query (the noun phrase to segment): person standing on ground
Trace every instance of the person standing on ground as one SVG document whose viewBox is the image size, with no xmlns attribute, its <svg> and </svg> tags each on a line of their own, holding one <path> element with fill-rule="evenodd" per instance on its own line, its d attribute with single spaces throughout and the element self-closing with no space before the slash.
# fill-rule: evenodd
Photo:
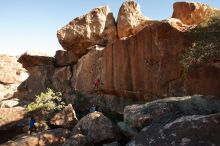
<svg viewBox="0 0 220 146">
<path fill-rule="evenodd" d="M 36 122 L 34 118 L 32 117 L 31 116 L 29 125 L 30 127 L 30 134 L 31 136 L 32 132 L 36 132 L 36 128 L 35 124 Z"/>
</svg>

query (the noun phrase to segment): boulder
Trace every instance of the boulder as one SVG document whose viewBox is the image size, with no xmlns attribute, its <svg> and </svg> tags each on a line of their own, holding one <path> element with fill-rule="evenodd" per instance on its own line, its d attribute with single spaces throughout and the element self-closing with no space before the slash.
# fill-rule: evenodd
<svg viewBox="0 0 220 146">
<path fill-rule="evenodd" d="M 193 26 L 187 25 L 181 22 L 179 19 L 175 18 L 170 18 L 166 20 L 163 20 L 163 22 L 168 22 L 171 26 L 180 31 L 185 32 L 191 29 L 193 29 L 191 28 L 195 26 Z"/>
<path fill-rule="evenodd" d="M 0 108 L 0 133 L 1 137 L 0 140 L 0 144 L 1 144 L 13 138 L 13 137 L 18 135 L 24 132 L 23 126 L 24 128 L 27 124 L 28 126 L 28 120 L 25 115 L 26 115 L 25 110 L 23 108 L 17 107 L 13 107 L 11 108 Z"/>
<path fill-rule="evenodd" d="M 193 146 L 198 145 L 219 145 L 220 143 L 219 135 L 220 133 L 220 115 L 218 112 L 217 114 L 205 115 L 196 115 L 186 116 L 179 118 L 172 122 L 156 127 L 152 127 L 150 126 L 144 130 L 141 131 L 134 139 L 134 145 L 148 145 L 155 146 L 162 145 L 166 146 L 175 145 Z"/>
<path fill-rule="evenodd" d="M 73 20 L 68 24 L 59 30 L 58 29 L 57 36 L 59 41 L 63 48 L 68 51 L 73 50 L 74 54 L 80 57 L 88 52 L 87 48 L 89 47 L 97 44 L 102 45 L 106 45 L 113 42 L 117 39 L 117 34 L 115 21 L 113 15 L 110 11 L 109 7 L 107 6 L 102 6 L 104 7 L 99 7 L 92 10 L 91 12 L 80 17 L 78 17 Z"/>
<path fill-rule="evenodd" d="M 4 55 L 0 55 L 0 73 L 1 71 L 0 78 L 0 84 L 15 84 L 20 83 L 25 80 L 28 76 L 28 75 L 25 69 L 23 68 L 21 64 L 17 62 L 17 57 L 10 56 Z"/>
<path fill-rule="evenodd" d="M 54 145 L 62 145 L 68 137 L 69 135 L 69 131 L 65 129 L 60 128 L 58 129 L 50 130 L 41 132 L 33 135 L 32 136 L 28 135 L 24 135 L 18 138 L 13 141 L 5 142 L 7 143 L 2 144 L 2 146 L 22 145 L 23 146 L 37 146 Z"/>
<path fill-rule="evenodd" d="M 65 107 L 62 111 L 57 113 L 51 118 L 50 123 L 50 124 L 58 126 L 67 127 L 73 127 L 75 123 L 76 124 L 78 121 L 78 120 L 76 116 L 75 110 L 73 108 L 71 104 L 69 104 L 69 105 Z"/>
<path fill-rule="evenodd" d="M 79 132 L 83 135 L 85 135 L 89 143 L 97 143 L 102 142 L 107 140 L 111 140 L 117 137 L 114 129 L 114 127 L 111 121 L 101 113 L 99 112 L 94 112 L 87 115 L 80 120 L 74 128 L 73 131 L 73 133 L 79 133 Z"/>
<path fill-rule="evenodd" d="M 29 70 L 29 68 L 37 66 L 43 66 L 50 65 L 54 65 L 55 59 L 52 57 L 50 57 L 46 54 L 39 52 L 30 51 L 26 52 L 19 57 L 18 62 L 22 64 L 22 66 L 28 70 Z"/>
<path fill-rule="evenodd" d="M 61 146 L 95 146 L 93 144 L 89 143 L 86 137 L 87 136 L 85 136 L 81 134 L 76 134 L 72 136 Z"/>
<path fill-rule="evenodd" d="M 19 87 L 19 83 L 13 84 L 1 84 L 0 82 L 0 92 L 1 90 L 0 95 L 0 102 L 3 102 L 3 100 L 12 100 L 10 99 L 15 100 L 11 98 L 14 98 L 14 96 L 18 89 L 17 88 Z"/>
<path fill-rule="evenodd" d="M 68 51 L 58 50 L 57 52 L 56 50 L 55 59 L 55 65 L 58 66 L 62 66 L 60 67 L 65 66 L 74 65 L 76 62 L 77 64 L 78 58 L 74 53 L 74 51 Z"/>
<path fill-rule="evenodd" d="M 16 106 L 19 105 L 19 99 L 15 98 L 12 98 L 12 99 L 0 101 L 0 108 L 11 108 Z"/>
<path fill-rule="evenodd" d="M 118 36 L 119 38 L 128 37 L 135 34 L 144 28 L 147 24 L 147 22 L 148 18 L 143 15 L 140 8 L 140 5 L 138 4 L 133 0 L 128 0 L 123 3 L 120 8 L 117 19 L 117 26 Z"/>
<path fill-rule="evenodd" d="M 188 96 L 184 97 L 173 97 L 157 100 L 144 104 L 138 105 L 134 105 L 126 106 L 124 110 L 124 121 L 132 127 L 135 127 L 141 129 L 146 126 L 156 124 L 164 124 L 172 121 L 179 117 L 189 115 L 194 115 L 198 114 L 201 115 L 205 115 L 220 112 L 220 101 L 218 98 L 201 96 Z"/>
<path fill-rule="evenodd" d="M 14 107 L 12 108 L 0 108 L 0 130 L 6 130 L 19 128 L 19 130 L 22 126 L 26 125 L 27 118 L 26 120 L 25 117 L 26 113 L 24 109 L 19 107 Z"/>
<path fill-rule="evenodd" d="M 127 123 L 123 122 L 118 122 L 117 125 L 119 129 L 123 134 L 124 135 L 129 138 L 133 138 L 138 132 L 137 129 L 130 127 Z"/>
<path fill-rule="evenodd" d="M 218 13 L 220 14 L 219 10 L 216 9 L 209 6 L 205 4 L 200 3 L 188 2 L 175 2 L 173 6 L 174 11 L 172 17 L 172 18 L 176 18 L 180 20 L 183 23 L 189 25 L 194 25 L 198 24 L 206 19 L 210 17 L 216 13 Z"/>
</svg>

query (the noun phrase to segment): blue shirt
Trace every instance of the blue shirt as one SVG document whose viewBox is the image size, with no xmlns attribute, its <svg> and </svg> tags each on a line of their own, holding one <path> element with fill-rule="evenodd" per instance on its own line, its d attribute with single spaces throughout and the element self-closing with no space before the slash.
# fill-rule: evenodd
<svg viewBox="0 0 220 146">
<path fill-rule="evenodd" d="M 32 119 L 30 121 L 30 128 L 34 127 L 35 121 L 36 120 Z"/>
</svg>

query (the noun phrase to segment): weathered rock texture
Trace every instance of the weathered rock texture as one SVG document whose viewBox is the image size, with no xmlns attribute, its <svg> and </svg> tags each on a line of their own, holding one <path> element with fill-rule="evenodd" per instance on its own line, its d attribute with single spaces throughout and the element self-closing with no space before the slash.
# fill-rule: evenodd
<svg viewBox="0 0 220 146">
<path fill-rule="evenodd" d="M 117 34 L 115 21 L 113 15 L 110 11 L 109 7 L 108 6 L 104 6 L 104 7 L 95 8 L 89 13 L 80 17 L 78 17 L 73 20 L 57 32 L 57 36 L 61 45 L 62 45 L 64 49 L 69 51 L 72 50 L 76 55 L 81 56 L 87 53 L 88 52 L 87 48 L 94 45 L 98 44 L 101 45 L 105 45 L 112 42 L 117 39 Z"/>
<path fill-rule="evenodd" d="M 114 139 L 116 136 L 115 130 L 112 122 L 100 112 L 95 112 L 91 113 L 82 118 L 73 129 L 73 133 L 79 133 L 85 135 L 88 142 L 91 143 L 96 143 L 105 141 Z"/>
<path fill-rule="evenodd" d="M 217 12 L 219 13 L 219 10 L 216 9 L 209 6 L 205 4 L 200 3 L 186 2 L 175 2 L 173 6 L 174 11 L 172 17 L 175 18 L 176 18 L 182 21 L 182 23 L 189 25 L 198 24 L 209 17 L 210 17 Z"/>
<path fill-rule="evenodd" d="M 23 68 L 21 64 L 17 62 L 17 57 L 15 57 L 4 55 L 0 55 L 0 107 L 11 107 L 15 106 L 19 104 L 19 102 L 18 98 L 22 97 L 22 93 L 20 93 L 15 95 L 15 94 L 20 83 L 27 79 L 28 75 L 27 71 Z"/>
<path fill-rule="evenodd" d="M 156 97 L 161 96 L 177 96 L 197 94 L 214 95 L 220 95 L 219 87 L 220 85 L 220 67 L 207 64 L 204 64 L 194 68 L 187 73 L 184 78 L 184 69 L 180 63 L 181 56 L 184 49 L 191 46 L 196 42 L 204 42 L 203 46 L 207 46 L 211 43 L 217 46 L 220 41 L 217 34 L 214 41 L 205 42 L 207 34 L 211 35 L 214 34 L 207 29 L 203 29 L 201 34 L 198 35 L 197 31 L 194 32 L 190 30 L 186 32 L 178 30 L 168 22 L 155 22 L 150 25 L 148 25 L 141 31 L 135 35 L 125 40 L 120 40 L 100 51 L 92 51 L 81 58 L 73 70 L 75 75 L 72 79 L 72 85 L 74 89 L 83 90 L 87 92 L 92 92 L 94 88 L 94 81 L 100 78 L 100 84 L 99 89 L 105 93 L 120 95 L 129 97 L 133 97 L 135 96 L 147 100 L 152 99 L 152 96 Z M 218 30 L 213 30 L 218 34 Z M 205 27 L 209 29 L 209 25 Z"/>
<path fill-rule="evenodd" d="M 77 64 L 78 58 L 74 53 L 74 51 L 66 51 L 58 50 L 57 52 L 56 50 L 55 59 L 55 65 L 57 66 L 61 66 L 61 67 L 63 66 L 74 65 L 76 62 Z"/>
<path fill-rule="evenodd" d="M 0 84 L 13 84 L 20 83 L 27 78 L 27 74 L 25 69 L 24 68 L 23 69 L 21 64 L 17 62 L 17 57 L 8 56 L 4 55 L 0 55 L 0 73 L 1 71 L 0 78 Z"/>
<path fill-rule="evenodd" d="M 70 82 L 72 75 L 72 70 L 70 66 L 58 67 L 57 68 L 54 64 L 55 59 L 52 57 L 45 56 L 31 55 L 32 54 L 27 55 L 25 54 L 20 57 L 18 61 L 22 63 L 23 66 L 28 70 L 29 76 L 19 87 L 18 90 L 21 91 L 26 91 L 26 95 L 25 93 L 24 98 L 26 97 L 27 100 L 32 100 L 36 97 L 35 96 L 40 94 L 41 92 L 45 92 L 47 88 L 51 88 L 64 94 L 71 90 L 71 82 Z"/>
<path fill-rule="evenodd" d="M 126 106 L 124 110 L 124 121 L 132 127 L 135 127 L 141 129 L 146 126 L 158 124 L 165 124 L 174 120 L 182 116 L 193 115 L 206 115 L 220 112 L 220 100 L 216 98 L 200 96 L 187 96 L 185 97 L 174 97 L 157 100 L 150 102 L 145 103 L 147 104 Z"/>
<path fill-rule="evenodd" d="M 184 34 L 171 27 L 168 23 L 162 22 L 155 22 L 155 23 L 147 27 L 136 35 L 125 40 L 118 40 L 112 45 L 107 47 L 102 51 L 93 51 L 83 57 L 73 69 L 79 75 L 72 77 L 72 84 L 74 88 L 86 91 L 92 91 L 96 79 L 101 79 L 100 89 L 107 93 L 128 96 L 132 96 L 136 95 L 140 97 L 142 94 L 142 98 L 146 98 L 151 95 L 167 95 L 169 91 L 169 83 L 174 80 L 180 78 L 181 74 L 181 69 L 178 58 L 183 46 L 184 38 Z M 85 82 L 78 82 L 83 81 Z"/>
<path fill-rule="evenodd" d="M 149 127 L 144 130 L 137 135 L 134 139 L 134 144 L 137 145 L 149 145 L 153 146 L 164 145 L 164 146 L 177 145 L 191 146 L 200 145 L 219 145 L 220 143 L 219 135 L 220 133 L 220 114 L 211 114 L 213 115 L 200 116 L 202 115 L 197 115 L 182 117 L 172 122 L 162 126 L 154 127 Z"/>
<path fill-rule="evenodd" d="M 59 128 L 61 129 L 50 130 L 38 133 L 36 135 L 30 136 L 25 135 L 18 138 L 14 141 L 10 141 L 6 143 L 2 144 L 2 146 L 16 146 L 20 145 L 25 146 L 37 146 L 54 145 L 62 145 L 62 143 L 64 143 L 66 139 L 69 135 L 69 131 L 65 129 L 63 129 Z"/>
<path fill-rule="evenodd" d="M 64 127 L 74 127 L 74 124 L 76 124 L 78 120 L 76 116 L 75 110 L 73 108 L 71 104 L 70 104 L 64 108 L 61 112 L 56 113 L 50 121 L 50 124 Z"/>
<path fill-rule="evenodd" d="M 14 107 L 16 108 L 0 108 L 0 130 L 6 130 L 16 126 L 19 127 L 19 124 L 21 128 L 22 126 L 22 124 L 18 122 L 25 119 L 25 112 L 23 108 L 18 108 Z"/>
<path fill-rule="evenodd" d="M 25 68 L 28 70 L 30 68 L 34 66 L 39 66 L 54 65 L 55 60 L 54 59 L 53 57 L 50 57 L 45 54 L 44 54 L 40 52 L 35 52 L 31 51 L 33 52 L 27 52 L 23 54 L 19 57 L 18 62 L 20 62 L 23 66 Z"/>
<path fill-rule="evenodd" d="M 129 1 L 125 1 L 120 8 L 117 19 L 117 26 L 118 36 L 119 38 L 128 37 L 135 34 L 144 28 L 147 24 L 147 22 L 148 18 L 143 15 L 140 8 L 140 5 L 135 2 L 136 1 L 130 0 Z"/>
<path fill-rule="evenodd" d="M 91 142 L 90 144 L 86 137 L 85 135 L 79 134 L 74 134 L 76 135 L 72 135 L 62 146 L 94 146 Z"/>
<path fill-rule="evenodd" d="M 22 63 L 28 67 L 30 76 L 27 82 L 29 93 L 33 96 L 38 94 L 43 91 L 48 87 L 54 88 L 66 95 L 74 90 L 79 90 L 88 93 L 101 92 L 105 94 L 135 98 L 147 100 L 152 100 L 158 98 L 170 96 L 178 96 L 198 94 L 211 95 L 220 96 L 220 60 L 218 56 L 213 60 L 211 55 L 211 61 L 203 64 L 199 63 L 189 69 L 185 69 L 181 63 L 181 58 L 184 50 L 196 46 L 199 51 L 200 47 L 204 47 L 211 51 L 215 50 L 215 54 L 219 54 L 218 51 L 220 39 L 219 38 L 220 26 L 219 19 L 215 20 L 215 26 L 213 30 L 212 16 L 208 16 L 202 20 L 200 24 L 196 26 L 189 26 L 177 19 L 173 18 L 166 21 L 152 21 L 141 30 L 134 35 L 124 40 L 116 40 L 113 44 L 106 47 L 91 46 L 95 44 L 104 44 L 96 42 L 107 38 L 102 36 L 108 32 L 116 32 L 111 30 L 115 30 L 115 24 L 113 25 L 113 18 L 107 7 L 100 7 L 81 17 L 75 19 L 62 29 L 58 31 L 58 36 L 59 40 L 64 47 L 68 51 L 64 53 L 78 55 L 82 58 L 70 60 L 64 55 L 63 63 L 61 63 L 59 68 L 49 63 L 43 59 L 37 62 L 27 60 Z M 129 1 L 124 3 L 128 8 L 122 8 L 129 12 L 129 6 L 139 9 L 138 5 L 134 2 Z M 115 36 L 110 33 L 106 40 L 114 40 Z M 211 10 L 204 5 L 198 4 L 203 10 Z M 220 15 L 216 15 L 218 10 L 213 10 L 215 12 L 215 17 Z M 90 33 L 88 33 L 86 28 L 91 29 Z M 107 19 L 108 14 L 112 19 Z M 84 36 L 85 32 L 90 37 Z M 192 16 L 198 14 L 193 12 Z M 187 18 L 188 13 L 183 16 Z M 57 57 L 61 62 L 62 58 Z M 142 16 L 138 10 L 138 15 Z M 45 64 L 40 67 L 39 64 Z M 108 39 L 109 36 L 113 39 Z M 138 16 L 131 16 L 137 18 Z"/>
<path fill-rule="evenodd" d="M 19 108 L 15 107 L 16 108 L 0 108 L 0 136 L 1 134 L 0 144 L 9 140 L 13 137 L 17 135 L 22 133 L 23 131 L 23 127 L 29 124 L 28 123 L 26 116 L 25 118 L 25 114 L 26 114 L 23 108 Z"/>
</svg>

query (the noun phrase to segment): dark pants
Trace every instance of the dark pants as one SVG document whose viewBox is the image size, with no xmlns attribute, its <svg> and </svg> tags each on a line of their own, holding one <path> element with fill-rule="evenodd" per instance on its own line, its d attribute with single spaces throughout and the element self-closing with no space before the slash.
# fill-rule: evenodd
<svg viewBox="0 0 220 146">
<path fill-rule="evenodd" d="M 30 134 L 31 136 L 32 132 L 36 132 L 37 130 L 35 126 L 31 127 L 30 128 Z"/>
</svg>

